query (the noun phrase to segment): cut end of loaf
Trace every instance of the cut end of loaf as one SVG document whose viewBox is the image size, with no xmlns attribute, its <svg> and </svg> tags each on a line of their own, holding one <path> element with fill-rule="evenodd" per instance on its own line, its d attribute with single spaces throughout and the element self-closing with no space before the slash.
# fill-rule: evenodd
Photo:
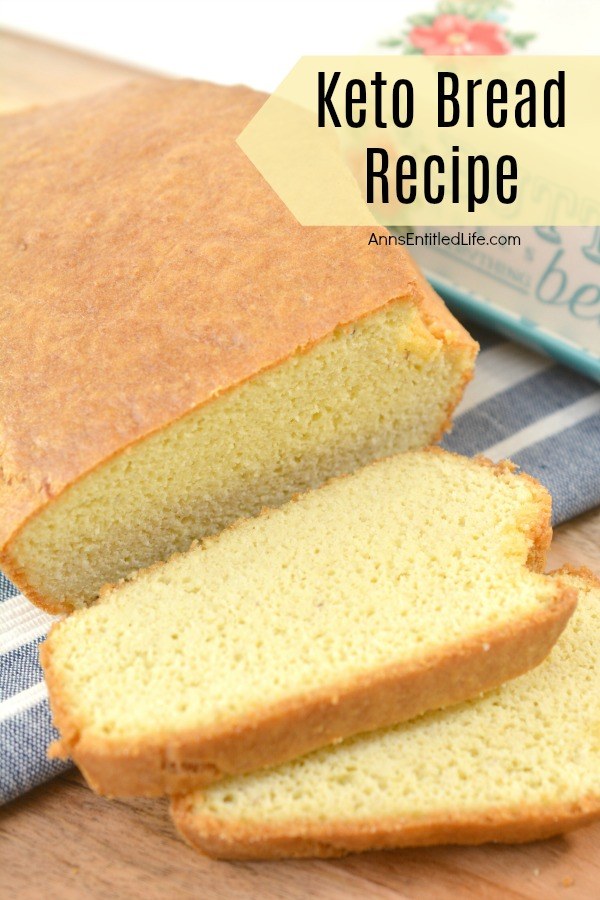
<svg viewBox="0 0 600 900">
<path fill-rule="evenodd" d="M 220 396 L 114 457 L 75 483 L 24 525 L 0 556 L 3 569 L 32 600 L 52 612 L 70 611 L 94 600 L 102 586 L 189 548 L 191 541 L 219 531 L 240 517 L 256 515 L 263 506 L 278 506 L 296 493 L 318 485 L 331 476 L 350 471 L 376 458 L 423 446 L 439 439 L 471 375 L 477 346 L 466 334 L 446 328 L 439 338 L 433 317 L 426 326 L 414 296 L 392 302 L 353 324 L 338 328 L 331 336 Z"/>
</svg>

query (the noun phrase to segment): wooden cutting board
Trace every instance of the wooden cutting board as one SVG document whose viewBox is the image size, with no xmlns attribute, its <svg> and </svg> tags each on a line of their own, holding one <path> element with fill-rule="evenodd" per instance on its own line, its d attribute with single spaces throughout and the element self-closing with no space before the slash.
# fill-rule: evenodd
<svg viewBox="0 0 600 900">
<path fill-rule="evenodd" d="M 95 796 L 73 770 L 7 806 L 0 814 L 0 898 L 120 898 L 197 898 L 201 900 L 300 900 L 304 898 L 400 900 L 448 900 L 458 898 L 494 900 L 554 900 L 598 900 L 600 896 L 600 824 L 552 840 L 524 846 L 449 847 L 363 854 L 336 861 L 292 861 L 269 863 L 228 863 L 206 860 L 181 843 L 169 821 L 166 801 L 109 801 Z M 0 35 L 0 111 L 6 112 L 73 97 L 139 77 L 155 77 L 136 69 L 13 34 Z M 558 528 L 549 562 L 551 569 L 567 561 L 597 568 L 600 542 L 600 510 Z"/>
</svg>

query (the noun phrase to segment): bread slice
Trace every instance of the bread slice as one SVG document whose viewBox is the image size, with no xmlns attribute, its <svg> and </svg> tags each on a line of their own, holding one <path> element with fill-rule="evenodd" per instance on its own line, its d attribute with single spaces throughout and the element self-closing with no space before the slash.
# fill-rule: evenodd
<svg viewBox="0 0 600 900">
<path fill-rule="evenodd" d="M 6 196 L 0 231 L 1 294 L 0 371 L 9 389 L 0 392 L 0 566 L 30 599 L 53 612 L 69 611 L 94 599 L 101 586 L 185 549 L 195 540 L 328 479 L 383 456 L 435 442 L 441 435 L 472 371 L 477 345 L 451 315 L 401 247 L 369 247 L 370 228 L 301 227 L 235 142 L 266 96 L 246 88 L 155 79 L 71 102 L 5 118 L 0 153 Z"/>
<path fill-rule="evenodd" d="M 409 723 L 353 739 L 270 770 L 226 780 L 203 791 L 173 799 L 172 809 L 175 824 L 189 843 L 214 858 L 243 859 L 341 855 L 355 851 L 446 843 L 466 844 L 531 841 L 558 834 L 600 817 L 600 582 L 589 571 L 564 568 L 556 580 L 579 591 L 578 609 L 548 659 L 538 668 L 484 696 L 443 711 L 430 713 Z"/>
<path fill-rule="evenodd" d="M 576 594 L 561 583 L 532 571 L 541 565 L 551 532 L 549 494 L 530 478 L 513 474 L 507 465 L 496 466 L 439 451 L 419 451 L 380 461 L 253 520 L 245 520 L 190 551 L 103 592 L 99 602 L 55 625 L 41 651 L 54 718 L 62 736 L 55 752 L 72 756 L 96 791 L 117 796 L 179 792 L 222 776 L 280 762 L 355 733 L 387 725 L 472 696 L 536 665 L 547 654 L 572 612 Z"/>
</svg>

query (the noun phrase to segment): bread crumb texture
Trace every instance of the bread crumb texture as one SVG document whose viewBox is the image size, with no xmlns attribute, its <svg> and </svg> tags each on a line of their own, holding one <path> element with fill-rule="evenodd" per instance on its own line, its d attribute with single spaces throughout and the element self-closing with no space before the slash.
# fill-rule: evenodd
<svg viewBox="0 0 600 900">
<path fill-rule="evenodd" d="M 415 307 L 398 302 L 350 327 L 340 328 L 329 339 L 244 384 L 130 448 L 69 489 L 24 528 L 15 541 L 13 554 L 38 593 L 78 605 L 93 598 L 104 584 L 188 548 L 193 539 L 217 532 L 239 517 L 257 514 L 263 506 L 277 506 L 297 492 L 318 485 L 329 476 L 353 470 L 371 459 L 422 446 L 440 434 L 448 416 L 449 395 L 460 388 L 466 352 L 446 354 L 443 343 L 425 328 Z"/>
<path fill-rule="evenodd" d="M 501 829 L 508 823 L 518 840 L 520 822 L 524 823 L 528 837 L 544 836 L 544 819 L 552 834 L 567 828 L 571 817 L 600 816 L 600 582 L 588 573 L 560 572 L 561 580 L 579 590 L 578 607 L 554 649 L 541 666 L 484 696 L 443 711 L 429 713 L 409 723 L 348 740 L 334 748 L 321 750 L 270 770 L 226 780 L 175 802 L 175 818 L 191 841 L 211 854 L 227 856 L 260 856 L 287 855 L 334 855 L 349 849 L 439 842 L 440 829 L 448 843 L 461 842 L 461 833 L 470 835 L 468 842 L 506 838 Z"/>
<path fill-rule="evenodd" d="M 391 664 L 424 659 L 470 638 L 497 632 L 552 607 L 560 593 L 554 580 L 526 568 L 537 528 L 549 521 L 546 493 L 533 481 L 500 468 L 439 451 L 419 451 L 382 460 L 254 519 L 243 521 L 181 555 L 103 593 L 97 604 L 75 613 L 53 628 L 43 651 L 52 700 L 63 713 L 59 726 L 74 730 L 80 740 L 105 739 L 127 747 L 162 733 L 172 740 L 191 731 L 213 734 L 278 704 L 330 686 L 333 693 L 352 680 Z"/>
</svg>

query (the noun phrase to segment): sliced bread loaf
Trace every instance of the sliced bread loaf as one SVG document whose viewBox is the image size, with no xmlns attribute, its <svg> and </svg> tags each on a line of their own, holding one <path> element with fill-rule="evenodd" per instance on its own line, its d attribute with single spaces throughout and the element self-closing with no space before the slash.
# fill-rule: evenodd
<svg viewBox="0 0 600 900">
<path fill-rule="evenodd" d="M 96 790 L 113 796 L 181 791 L 223 776 L 279 762 L 353 734 L 397 722 L 477 694 L 536 665 L 547 654 L 572 612 L 576 595 L 559 581 L 538 574 L 550 536 L 550 498 L 530 477 L 514 475 L 508 465 L 496 466 L 435 450 L 412 452 L 380 461 L 251 520 L 245 520 L 189 551 L 103 592 L 97 605 L 78 611 L 53 628 L 42 652 L 55 722 L 62 735 L 56 751 L 73 757 Z"/>
<path fill-rule="evenodd" d="M 301 227 L 235 142 L 267 97 L 247 88 L 155 79 L 68 103 L 10 116 L 3 126 L 0 154 L 5 200 L 0 229 L 0 371 L 7 388 L 0 392 L 0 566 L 28 597 L 51 611 L 68 611 L 95 599 L 102 585 L 189 548 L 191 541 L 290 498 L 295 493 L 382 456 L 435 442 L 441 436 L 471 374 L 477 346 L 434 293 L 402 247 L 369 247 L 370 228 Z"/>
<path fill-rule="evenodd" d="M 291 856 L 337 856 L 354 851 L 445 843 L 474 844 L 490 841 L 515 842 L 534 840 L 561 833 L 600 816 L 600 583 L 590 572 L 566 569 L 559 571 L 560 582 L 580 590 L 577 610 L 550 656 L 541 666 L 487 695 L 391 729 L 356 738 L 271 770 L 226 780 L 201 792 L 173 800 L 174 821 L 186 839 L 203 852 L 219 858 L 271 858 Z"/>
</svg>

